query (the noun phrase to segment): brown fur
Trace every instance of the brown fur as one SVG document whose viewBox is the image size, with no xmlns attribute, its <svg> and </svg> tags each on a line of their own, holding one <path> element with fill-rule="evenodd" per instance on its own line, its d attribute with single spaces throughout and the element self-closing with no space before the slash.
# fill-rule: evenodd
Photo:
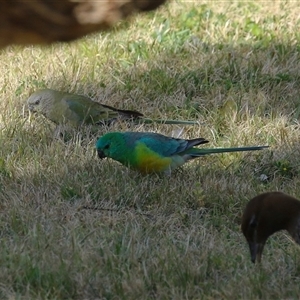
<svg viewBox="0 0 300 300">
<path fill-rule="evenodd" d="M 241 225 L 242 231 L 249 245 L 252 263 L 257 259 L 260 262 L 263 249 L 266 241 L 270 235 L 280 230 L 287 230 L 296 242 L 300 244 L 299 232 L 300 210 L 300 201 L 293 197 L 280 192 L 268 192 L 257 196 L 250 200 L 246 206 L 242 219 L 242 223 Z"/>
</svg>

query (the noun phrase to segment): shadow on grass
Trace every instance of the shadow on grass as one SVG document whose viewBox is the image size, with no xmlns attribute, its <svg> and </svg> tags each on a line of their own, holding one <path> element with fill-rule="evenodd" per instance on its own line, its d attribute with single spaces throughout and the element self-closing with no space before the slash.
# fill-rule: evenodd
<svg viewBox="0 0 300 300">
<path fill-rule="evenodd" d="M 175 29 L 170 24 L 170 20 L 160 20 L 158 30 L 153 32 L 151 41 L 141 38 L 125 41 L 121 46 L 133 57 L 120 59 L 119 55 L 107 63 L 110 72 L 100 78 L 102 69 L 99 56 L 93 56 L 93 63 L 99 66 L 99 79 L 87 76 L 74 80 L 74 73 L 43 79 L 31 75 L 16 89 L 16 94 L 22 94 L 28 86 L 33 89 L 47 87 L 82 93 L 117 107 L 140 110 L 150 116 L 162 115 L 183 118 L 205 119 L 209 126 L 191 130 L 211 139 L 211 147 L 219 146 L 222 140 L 228 140 L 228 144 L 270 143 L 271 148 L 253 153 L 213 155 L 195 160 L 169 177 L 153 175 L 144 176 L 110 160 L 99 161 L 94 150 L 95 137 L 88 137 L 85 131 L 72 134 L 68 141 L 54 139 L 52 129 L 37 122 L 37 127 L 17 126 L 7 133 L 2 131 L 0 168 L 1 232 L 2 251 L 0 257 L 3 271 L 0 276 L 4 296 L 16 293 L 29 296 L 60 298 L 141 298 L 150 297 L 199 298 L 204 297 L 244 298 L 276 296 L 279 276 L 282 280 L 278 289 L 283 297 L 295 296 L 292 281 L 299 277 L 296 256 L 282 263 L 283 251 L 273 254 L 277 261 L 264 270 L 253 269 L 248 256 L 248 250 L 240 232 L 239 219 L 246 202 L 258 193 L 269 190 L 282 190 L 293 195 L 298 192 L 299 149 L 297 120 L 299 116 L 299 47 L 263 31 L 255 21 L 246 20 L 242 27 L 245 33 L 234 47 L 227 41 L 211 44 L 198 33 L 212 12 L 204 5 L 182 14 Z M 246 130 L 242 138 L 234 139 L 244 122 L 255 129 Z M 272 130 L 267 123 L 275 124 L 278 117 L 285 120 Z M 218 19 L 224 26 L 228 19 L 220 13 Z M 78 52 L 78 60 L 83 59 Z"/>
</svg>

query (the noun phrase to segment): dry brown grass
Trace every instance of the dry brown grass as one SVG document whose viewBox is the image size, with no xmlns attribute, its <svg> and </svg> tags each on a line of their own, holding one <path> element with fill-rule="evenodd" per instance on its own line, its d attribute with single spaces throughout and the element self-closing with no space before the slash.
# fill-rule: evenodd
<svg viewBox="0 0 300 300">
<path fill-rule="evenodd" d="M 278 299 L 299 297 L 299 248 L 282 233 L 268 240 L 262 266 L 252 266 L 246 243 L 240 231 L 240 217 L 246 201 L 262 191 L 280 190 L 300 198 L 299 171 L 299 74 L 299 11 L 297 2 L 274 1 L 270 8 L 270 2 L 256 1 L 251 3 L 219 2 L 200 3 L 174 3 L 149 15 L 140 16 L 128 24 L 121 24 L 116 32 L 94 35 L 67 45 L 58 44 L 47 48 L 33 47 L 22 48 L 12 47 L 1 51 L 0 193 L 1 252 L 0 257 L 0 298 L 5 299 L 227 299 Z M 99 128 L 97 135 L 90 134 L 88 127 L 71 133 L 66 141 L 53 137 L 54 125 L 39 116 L 30 116 L 24 104 L 29 94 L 42 86 L 88 95 L 98 101 L 126 109 L 135 109 L 152 118 L 198 119 L 206 125 L 184 127 L 182 137 L 206 137 L 212 147 L 270 144 L 270 149 L 252 153 L 213 155 L 188 164 L 169 178 L 154 175 L 143 176 L 112 161 L 98 161 L 94 147 L 97 136 L 111 130 L 127 130 L 126 126 L 118 124 L 111 128 Z M 176 136 L 182 128 L 177 126 L 132 126 L 129 130 L 154 131 Z"/>
</svg>

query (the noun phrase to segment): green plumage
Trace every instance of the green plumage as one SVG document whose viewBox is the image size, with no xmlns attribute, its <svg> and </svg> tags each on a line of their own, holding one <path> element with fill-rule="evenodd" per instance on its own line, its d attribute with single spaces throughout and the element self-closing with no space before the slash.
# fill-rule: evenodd
<svg viewBox="0 0 300 300">
<path fill-rule="evenodd" d="M 168 173 L 192 159 L 202 156 L 214 153 L 234 152 L 245 151 L 252 151 L 259 150 L 269 147 L 267 146 L 237 147 L 229 148 L 201 149 L 194 147 L 209 142 L 203 138 L 198 138 L 189 140 L 172 138 L 157 133 L 141 132 L 112 132 L 105 135 L 98 139 L 96 146 L 97 151 L 100 158 L 109 157 L 127 166 L 137 169 L 143 173 L 160 172 L 164 172 Z"/>
<path fill-rule="evenodd" d="M 85 96 L 61 92 L 50 89 L 44 89 L 37 91 L 30 96 L 27 101 L 28 105 L 30 111 L 40 113 L 50 120 L 58 125 L 61 124 L 67 124 L 76 127 L 84 124 L 89 125 L 108 125 L 117 120 L 129 120 L 138 123 L 149 123 L 172 124 L 190 124 L 188 125 L 198 124 L 197 121 L 164 120 L 153 120 L 148 118 L 144 118 L 142 113 L 136 111 L 116 109 L 110 106 L 98 103 Z"/>
</svg>

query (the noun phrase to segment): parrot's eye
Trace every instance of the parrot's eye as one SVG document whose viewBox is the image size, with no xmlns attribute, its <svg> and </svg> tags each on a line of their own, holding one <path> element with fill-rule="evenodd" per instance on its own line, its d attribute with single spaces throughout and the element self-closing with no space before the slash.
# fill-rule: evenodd
<svg viewBox="0 0 300 300">
<path fill-rule="evenodd" d="M 105 149 L 109 149 L 110 145 L 108 144 L 103 148 Z"/>
<path fill-rule="evenodd" d="M 41 100 L 36 100 L 35 105 L 39 105 L 40 101 Z"/>
</svg>

